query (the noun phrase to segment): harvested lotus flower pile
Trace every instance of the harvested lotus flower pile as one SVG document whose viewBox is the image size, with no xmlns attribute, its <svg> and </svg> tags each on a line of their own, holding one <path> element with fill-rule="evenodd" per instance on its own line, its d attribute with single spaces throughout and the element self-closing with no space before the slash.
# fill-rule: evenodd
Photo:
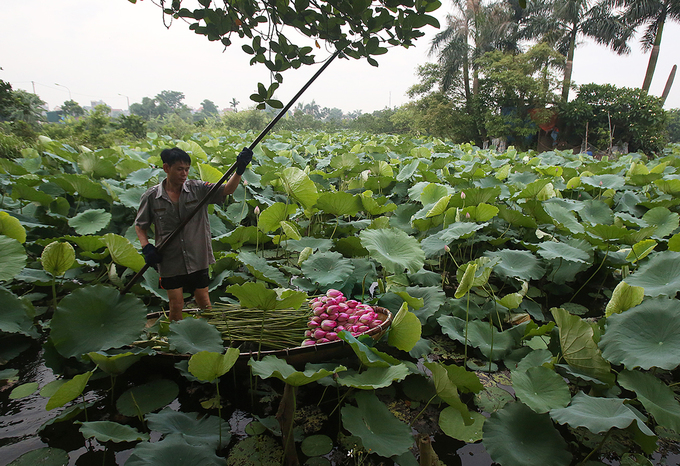
<svg viewBox="0 0 680 466">
<path fill-rule="evenodd" d="M 338 333 L 344 330 L 348 331 L 355 336 L 368 331 L 382 324 L 379 314 L 371 306 L 352 299 L 348 300 L 339 290 L 329 289 L 325 295 L 314 298 L 311 302 L 311 306 L 313 314 L 309 319 L 308 326 L 302 346 L 306 346 L 338 340 Z"/>
</svg>

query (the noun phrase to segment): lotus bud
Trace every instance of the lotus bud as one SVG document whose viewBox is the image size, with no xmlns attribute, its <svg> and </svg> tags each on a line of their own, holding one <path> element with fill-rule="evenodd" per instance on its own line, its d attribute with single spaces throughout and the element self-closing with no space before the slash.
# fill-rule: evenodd
<svg viewBox="0 0 680 466">
<path fill-rule="evenodd" d="M 355 324 L 357 321 L 358 320 L 358 316 L 354 315 L 350 316 L 349 316 L 347 320 L 350 324 Z"/>
<path fill-rule="evenodd" d="M 338 313 L 337 321 L 339 322 L 343 322 L 348 320 L 349 316 L 347 313 L 340 313 L 339 315 Z"/>
<path fill-rule="evenodd" d="M 448 252 L 446 253 L 450 252 L 450 249 L 448 245 L 445 245 L 444 248 L 445 252 Z"/>
<path fill-rule="evenodd" d="M 332 289 L 328 289 L 330 290 L 327 290 L 326 294 L 328 297 L 335 298 L 343 296 L 342 292 L 338 291 L 340 290 Z"/>
<path fill-rule="evenodd" d="M 307 323 L 308 328 L 313 329 L 315 329 L 319 327 L 320 325 L 319 323 L 311 320 Z"/>
<path fill-rule="evenodd" d="M 316 329 L 314 332 L 314 338 L 318 340 L 325 337 L 326 333 L 327 332 L 321 329 Z"/>
<path fill-rule="evenodd" d="M 322 320 L 328 319 L 329 317 L 329 315 L 328 314 L 324 312 L 325 313 L 320 314 L 318 317 Z"/>
<path fill-rule="evenodd" d="M 466 197 L 466 193 L 465 195 L 464 191 L 461 191 L 461 195 L 460 193 L 461 199 L 463 199 L 463 201 Z"/>
<path fill-rule="evenodd" d="M 313 333 L 311 329 L 310 330 L 306 330 L 304 334 L 306 336 L 304 337 L 311 338 L 313 335 Z"/>
<path fill-rule="evenodd" d="M 330 341 L 330 340 L 324 337 L 324 338 L 319 339 L 317 342 L 318 343 L 326 343 Z"/>
<path fill-rule="evenodd" d="M 333 329 L 337 326 L 337 324 L 334 320 L 326 319 L 328 320 L 324 320 L 321 324 L 321 328 L 326 331 L 329 331 Z"/>
<path fill-rule="evenodd" d="M 336 333 L 338 333 L 345 330 L 347 329 L 342 325 L 338 325 L 335 329 Z"/>
<path fill-rule="evenodd" d="M 341 308 L 337 305 L 331 305 L 326 308 L 327 315 L 339 314 Z"/>
<path fill-rule="evenodd" d="M 259 206 L 257 206 L 254 208 L 254 212 L 256 216 L 259 216 L 260 212 L 260 210 Z"/>
<path fill-rule="evenodd" d="M 338 339 L 337 333 L 333 332 L 327 332 L 326 337 L 329 341 L 333 341 Z"/>
<path fill-rule="evenodd" d="M 359 303 L 355 300 L 347 300 L 345 304 L 351 309 L 352 309 L 356 308 Z"/>
<path fill-rule="evenodd" d="M 302 342 L 302 346 L 308 346 L 315 345 L 316 343 L 316 341 L 311 339 L 307 339 Z"/>
<path fill-rule="evenodd" d="M 329 305 L 337 305 L 338 303 L 337 299 L 335 298 L 327 298 L 326 303 Z"/>
<path fill-rule="evenodd" d="M 339 308 L 340 309 L 339 312 L 346 312 L 350 309 L 345 302 L 342 302 L 337 305 Z"/>
<path fill-rule="evenodd" d="M 357 330 L 359 333 L 363 333 L 369 330 L 369 327 L 366 325 L 362 325 L 358 326 Z"/>
</svg>

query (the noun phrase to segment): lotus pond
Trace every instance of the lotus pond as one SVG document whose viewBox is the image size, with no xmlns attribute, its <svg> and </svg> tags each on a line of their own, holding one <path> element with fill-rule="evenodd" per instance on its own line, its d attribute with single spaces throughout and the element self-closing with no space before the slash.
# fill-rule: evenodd
<svg viewBox="0 0 680 466">
<path fill-rule="evenodd" d="M 210 208 L 215 257 L 210 288 L 215 308 L 247 310 L 245 318 L 189 315 L 179 323 L 148 323 L 146 315 L 168 307 L 153 268 L 124 296 L 119 292 L 144 263 L 132 224 L 141 193 L 160 179 L 160 150 L 177 145 L 192 155 L 192 177 L 215 182 L 254 136 L 246 133 L 197 134 L 182 141 L 152 134 L 135 146 L 88 149 L 41 137 L 39 149 L 25 149 L 20 160 L 0 159 L 0 401 L 0 462 L 16 464 L 310 464 L 486 465 L 677 464 L 679 434 L 680 292 L 680 147 L 672 146 L 656 160 L 632 153 L 609 160 L 569 152 L 501 153 L 439 140 L 343 133 L 333 134 L 279 132 L 257 146 L 252 169 L 227 204 Z M 391 326 L 377 336 L 332 332 L 337 341 L 317 344 L 321 360 L 296 362 L 257 351 L 302 343 L 314 298 L 336 289 L 349 299 L 392 312 Z M 326 357 L 323 346 L 340 343 L 346 352 Z M 245 359 L 240 353 L 245 347 L 256 352 Z"/>
</svg>

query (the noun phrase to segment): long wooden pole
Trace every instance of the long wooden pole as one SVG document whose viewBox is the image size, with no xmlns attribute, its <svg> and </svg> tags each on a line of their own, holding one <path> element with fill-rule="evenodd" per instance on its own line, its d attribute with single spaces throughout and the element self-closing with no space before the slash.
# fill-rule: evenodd
<svg viewBox="0 0 680 466">
<path fill-rule="evenodd" d="M 261 132 L 248 148 L 252 151 L 257 145 L 270 131 L 277 122 L 283 117 L 296 101 L 341 52 L 339 49 L 331 56 L 290 101 Z M 209 191 L 201 200 L 194 210 L 189 213 L 182 221 L 179 226 L 156 247 L 160 252 L 177 236 L 193 217 L 207 202 L 211 197 L 234 172 L 237 167 L 236 161 L 221 178 L 218 182 L 213 185 Z M 121 294 L 126 294 L 131 288 L 147 270 L 149 265 L 145 264 L 143 268 L 133 276 L 133 277 L 121 291 Z"/>
</svg>

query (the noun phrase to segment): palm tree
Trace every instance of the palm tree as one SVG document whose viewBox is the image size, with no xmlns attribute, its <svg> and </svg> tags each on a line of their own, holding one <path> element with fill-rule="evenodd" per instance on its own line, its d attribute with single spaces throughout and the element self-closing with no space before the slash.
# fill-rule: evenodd
<svg viewBox="0 0 680 466">
<path fill-rule="evenodd" d="M 598 43 L 609 47 L 618 54 L 626 54 L 630 52 L 628 41 L 632 34 L 632 29 L 625 24 L 621 17 L 614 14 L 611 2 L 595 2 L 588 0 L 551 0 L 544 2 L 531 2 L 524 16 L 521 20 L 520 35 L 523 39 L 540 39 L 553 46 L 557 51 L 566 56 L 562 94 L 562 102 L 567 102 L 570 88 L 573 67 L 574 53 L 578 40 L 583 37 L 591 38 Z"/>
<path fill-rule="evenodd" d="M 651 84 L 657 63 L 664 26 L 667 20 L 680 21 L 680 0 L 614 0 L 614 5 L 626 8 L 622 17 L 636 28 L 646 26 L 641 41 L 642 50 L 647 53 L 651 48 L 651 52 L 642 88 L 642 90 L 648 92 Z"/>
<path fill-rule="evenodd" d="M 447 27 L 435 36 L 431 44 L 429 55 L 437 55 L 439 64 L 442 71 L 441 88 L 444 93 L 454 89 L 462 74 L 463 91 L 468 110 L 472 104 L 472 97 L 478 89 L 478 76 L 475 65 L 475 60 L 487 52 L 495 50 L 512 51 L 518 51 L 517 42 L 513 40 L 516 23 L 513 19 L 512 12 L 505 2 L 488 5 L 483 5 L 481 0 L 453 0 L 453 4 L 457 10 L 457 14 L 446 16 Z"/>
</svg>

